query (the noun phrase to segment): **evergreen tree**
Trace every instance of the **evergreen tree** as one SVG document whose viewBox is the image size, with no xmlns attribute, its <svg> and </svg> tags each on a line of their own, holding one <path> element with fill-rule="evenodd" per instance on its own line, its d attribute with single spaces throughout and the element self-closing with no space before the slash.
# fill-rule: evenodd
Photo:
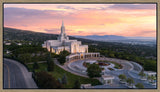
<svg viewBox="0 0 160 92">
<path fill-rule="evenodd" d="M 33 67 L 33 71 L 35 69 L 39 69 L 39 66 L 37 62 L 34 62 Z"/>
<path fill-rule="evenodd" d="M 65 73 L 62 78 L 62 84 L 67 84 L 67 77 Z"/>
<path fill-rule="evenodd" d="M 63 84 L 62 83 L 62 81 L 59 77 L 58 79 L 59 83 Z"/>
<path fill-rule="evenodd" d="M 51 54 L 49 52 L 47 55 L 47 70 L 50 71 L 54 71 L 54 63 L 51 57 Z"/>
</svg>

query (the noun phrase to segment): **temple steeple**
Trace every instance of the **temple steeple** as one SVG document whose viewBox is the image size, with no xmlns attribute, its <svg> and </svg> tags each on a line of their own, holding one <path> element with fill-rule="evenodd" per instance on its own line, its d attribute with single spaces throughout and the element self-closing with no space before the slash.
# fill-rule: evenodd
<svg viewBox="0 0 160 92">
<path fill-rule="evenodd" d="M 62 19 L 61 31 L 60 36 L 59 34 L 58 40 L 62 41 L 67 40 L 69 39 L 66 34 L 65 32 L 65 28 L 63 20 Z"/>
<path fill-rule="evenodd" d="M 65 29 L 64 24 L 62 19 L 62 21 L 61 32 L 61 34 L 65 34 Z"/>
<path fill-rule="evenodd" d="M 63 19 L 62 21 L 62 26 L 64 26 Z"/>
</svg>

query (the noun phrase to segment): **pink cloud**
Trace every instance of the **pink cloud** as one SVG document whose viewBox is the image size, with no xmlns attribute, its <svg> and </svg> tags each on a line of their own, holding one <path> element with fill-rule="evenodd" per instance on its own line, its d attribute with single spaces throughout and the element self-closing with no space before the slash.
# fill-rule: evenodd
<svg viewBox="0 0 160 92">
<path fill-rule="evenodd" d="M 86 7 L 81 6 L 75 7 L 77 6 L 71 6 L 67 5 L 67 6 L 64 5 L 59 8 L 63 10 L 58 10 L 57 6 L 54 6 L 53 11 L 51 8 L 47 10 L 47 8 L 40 10 L 42 9 L 37 9 L 32 6 L 34 9 L 10 7 L 6 7 L 4 10 L 4 26 L 28 30 L 32 30 L 37 32 L 52 33 L 57 34 L 60 32 L 60 28 L 62 19 L 64 20 L 67 34 L 70 35 L 111 35 L 132 36 L 144 36 L 155 37 L 156 30 L 156 11 L 154 7 L 156 5 L 149 5 L 147 8 L 147 5 L 133 5 L 127 8 L 125 5 L 116 6 L 116 3 L 115 5 L 107 6 L 107 8 L 104 4 L 103 7 L 98 6 L 95 8 L 90 6 L 88 10 Z"/>
</svg>

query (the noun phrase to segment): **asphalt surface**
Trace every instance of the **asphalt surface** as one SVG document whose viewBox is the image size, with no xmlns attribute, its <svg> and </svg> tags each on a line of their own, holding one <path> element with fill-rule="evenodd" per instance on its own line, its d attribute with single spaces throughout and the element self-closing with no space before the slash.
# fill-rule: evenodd
<svg viewBox="0 0 160 92">
<path fill-rule="evenodd" d="M 32 78 L 32 74 L 30 71 L 29 73 L 25 66 L 18 62 L 10 59 L 4 59 L 3 62 L 3 88 L 6 89 L 12 88 L 13 89 L 21 89 L 34 88 L 38 88 L 36 84 Z"/>
</svg>

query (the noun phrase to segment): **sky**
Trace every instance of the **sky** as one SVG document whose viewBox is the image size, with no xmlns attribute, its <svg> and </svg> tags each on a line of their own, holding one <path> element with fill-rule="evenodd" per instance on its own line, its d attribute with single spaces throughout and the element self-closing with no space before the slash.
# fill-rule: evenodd
<svg viewBox="0 0 160 92">
<path fill-rule="evenodd" d="M 4 4 L 4 27 L 17 28 L 15 29 L 29 30 L 37 32 L 49 33 L 54 34 L 59 34 L 60 32 L 60 28 L 63 20 L 67 35 L 79 35 L 83 36 L 90 35 L 116 35 L 130 37 L 156 37 L 156 4 Z"/>
</svg>

